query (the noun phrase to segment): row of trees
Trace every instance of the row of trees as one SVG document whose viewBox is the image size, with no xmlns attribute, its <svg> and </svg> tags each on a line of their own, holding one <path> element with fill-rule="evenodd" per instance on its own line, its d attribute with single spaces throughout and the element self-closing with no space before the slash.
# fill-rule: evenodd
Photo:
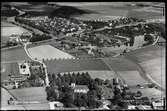
<svg viewBox="0 0 167 111">
<path fill-rule="evenodd" d="M 30 38 L 30 42 L 35 42 L 45 40 L 51 39 L 52 37 L 48 35 L 44 34 L 43 35 L 37 34 L 33 34 L 32 38 Z"/>
</svg>

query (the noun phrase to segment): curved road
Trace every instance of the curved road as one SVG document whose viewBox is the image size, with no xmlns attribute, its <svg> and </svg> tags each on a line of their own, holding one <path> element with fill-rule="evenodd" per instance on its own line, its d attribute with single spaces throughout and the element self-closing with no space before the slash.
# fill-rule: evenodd
<svg viewBox="0 0 167 111">
<path fill-rule="evenodd" d="M 30 55 L 28 51 L 27 46 L 29 43 L 24 43 L 24 49 L 26 53 L 32 60 L 33 61 L 41 63 L 44 68 L 45 76 L 46 76 L 45 80 L 46 86 L 49 86 L 49 82 L 47 70 L 47 67 L 42 60 L 37 60 L 39 59 L 34 58 Z"/>
</svg>

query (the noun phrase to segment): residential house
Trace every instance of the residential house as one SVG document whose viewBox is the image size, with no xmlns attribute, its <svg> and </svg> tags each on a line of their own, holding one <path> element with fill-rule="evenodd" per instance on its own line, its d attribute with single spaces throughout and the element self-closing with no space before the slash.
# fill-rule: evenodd
<svg viewBox="0 0 167 111">
<path fill-rule="evenodd" d="M 71 86 L 74 90 L 74 93 L 82 93 L 86 94 L 89 90 L 89 88 L 85 85 L 75 85 L 75 83 L 72 83 Z"/>
</svg>

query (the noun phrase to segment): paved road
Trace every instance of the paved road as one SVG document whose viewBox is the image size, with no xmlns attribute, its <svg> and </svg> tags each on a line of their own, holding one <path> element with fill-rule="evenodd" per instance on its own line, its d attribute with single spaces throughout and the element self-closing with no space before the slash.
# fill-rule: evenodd
<svg viewBox="0 0 167 111">
<path fill-rule="evenodd" d="M 119 25 L 113 28 L 111 27 L 105 27 L 97 29 L 91 32 L 101 31 L 105 29 L 114 29 L 123 27 L 128 26 L 135 26 L 141 24 L 155 23 L 162 23 L 160 22 L 164 23 L 164 19 L 153 19 L 149 20 L 146 20 L 146 22 L 138 22 L 129 24 Z"/>
</svg>

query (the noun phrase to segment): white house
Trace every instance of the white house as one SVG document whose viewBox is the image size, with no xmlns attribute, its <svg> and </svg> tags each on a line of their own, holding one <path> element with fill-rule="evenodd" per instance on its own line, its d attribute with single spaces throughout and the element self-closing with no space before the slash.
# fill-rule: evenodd
<svg viewBox="0 0 167 111">
<path fill-rule="evenodd" d="M 74 90 L 74 93 L 86 93 L 90 90 L 89 89 L 86 85 L 75 85 L 75 83 L 72 83 L 71 86 Z"/>
<path fill-rule="evenodd" d="M 30 72 L 29 65 L 28 63 L 18 63 L 19 67 L 19 70 L 20 74 L 21 74 L 25 75 L 30 76 Z"/>
</svg>

